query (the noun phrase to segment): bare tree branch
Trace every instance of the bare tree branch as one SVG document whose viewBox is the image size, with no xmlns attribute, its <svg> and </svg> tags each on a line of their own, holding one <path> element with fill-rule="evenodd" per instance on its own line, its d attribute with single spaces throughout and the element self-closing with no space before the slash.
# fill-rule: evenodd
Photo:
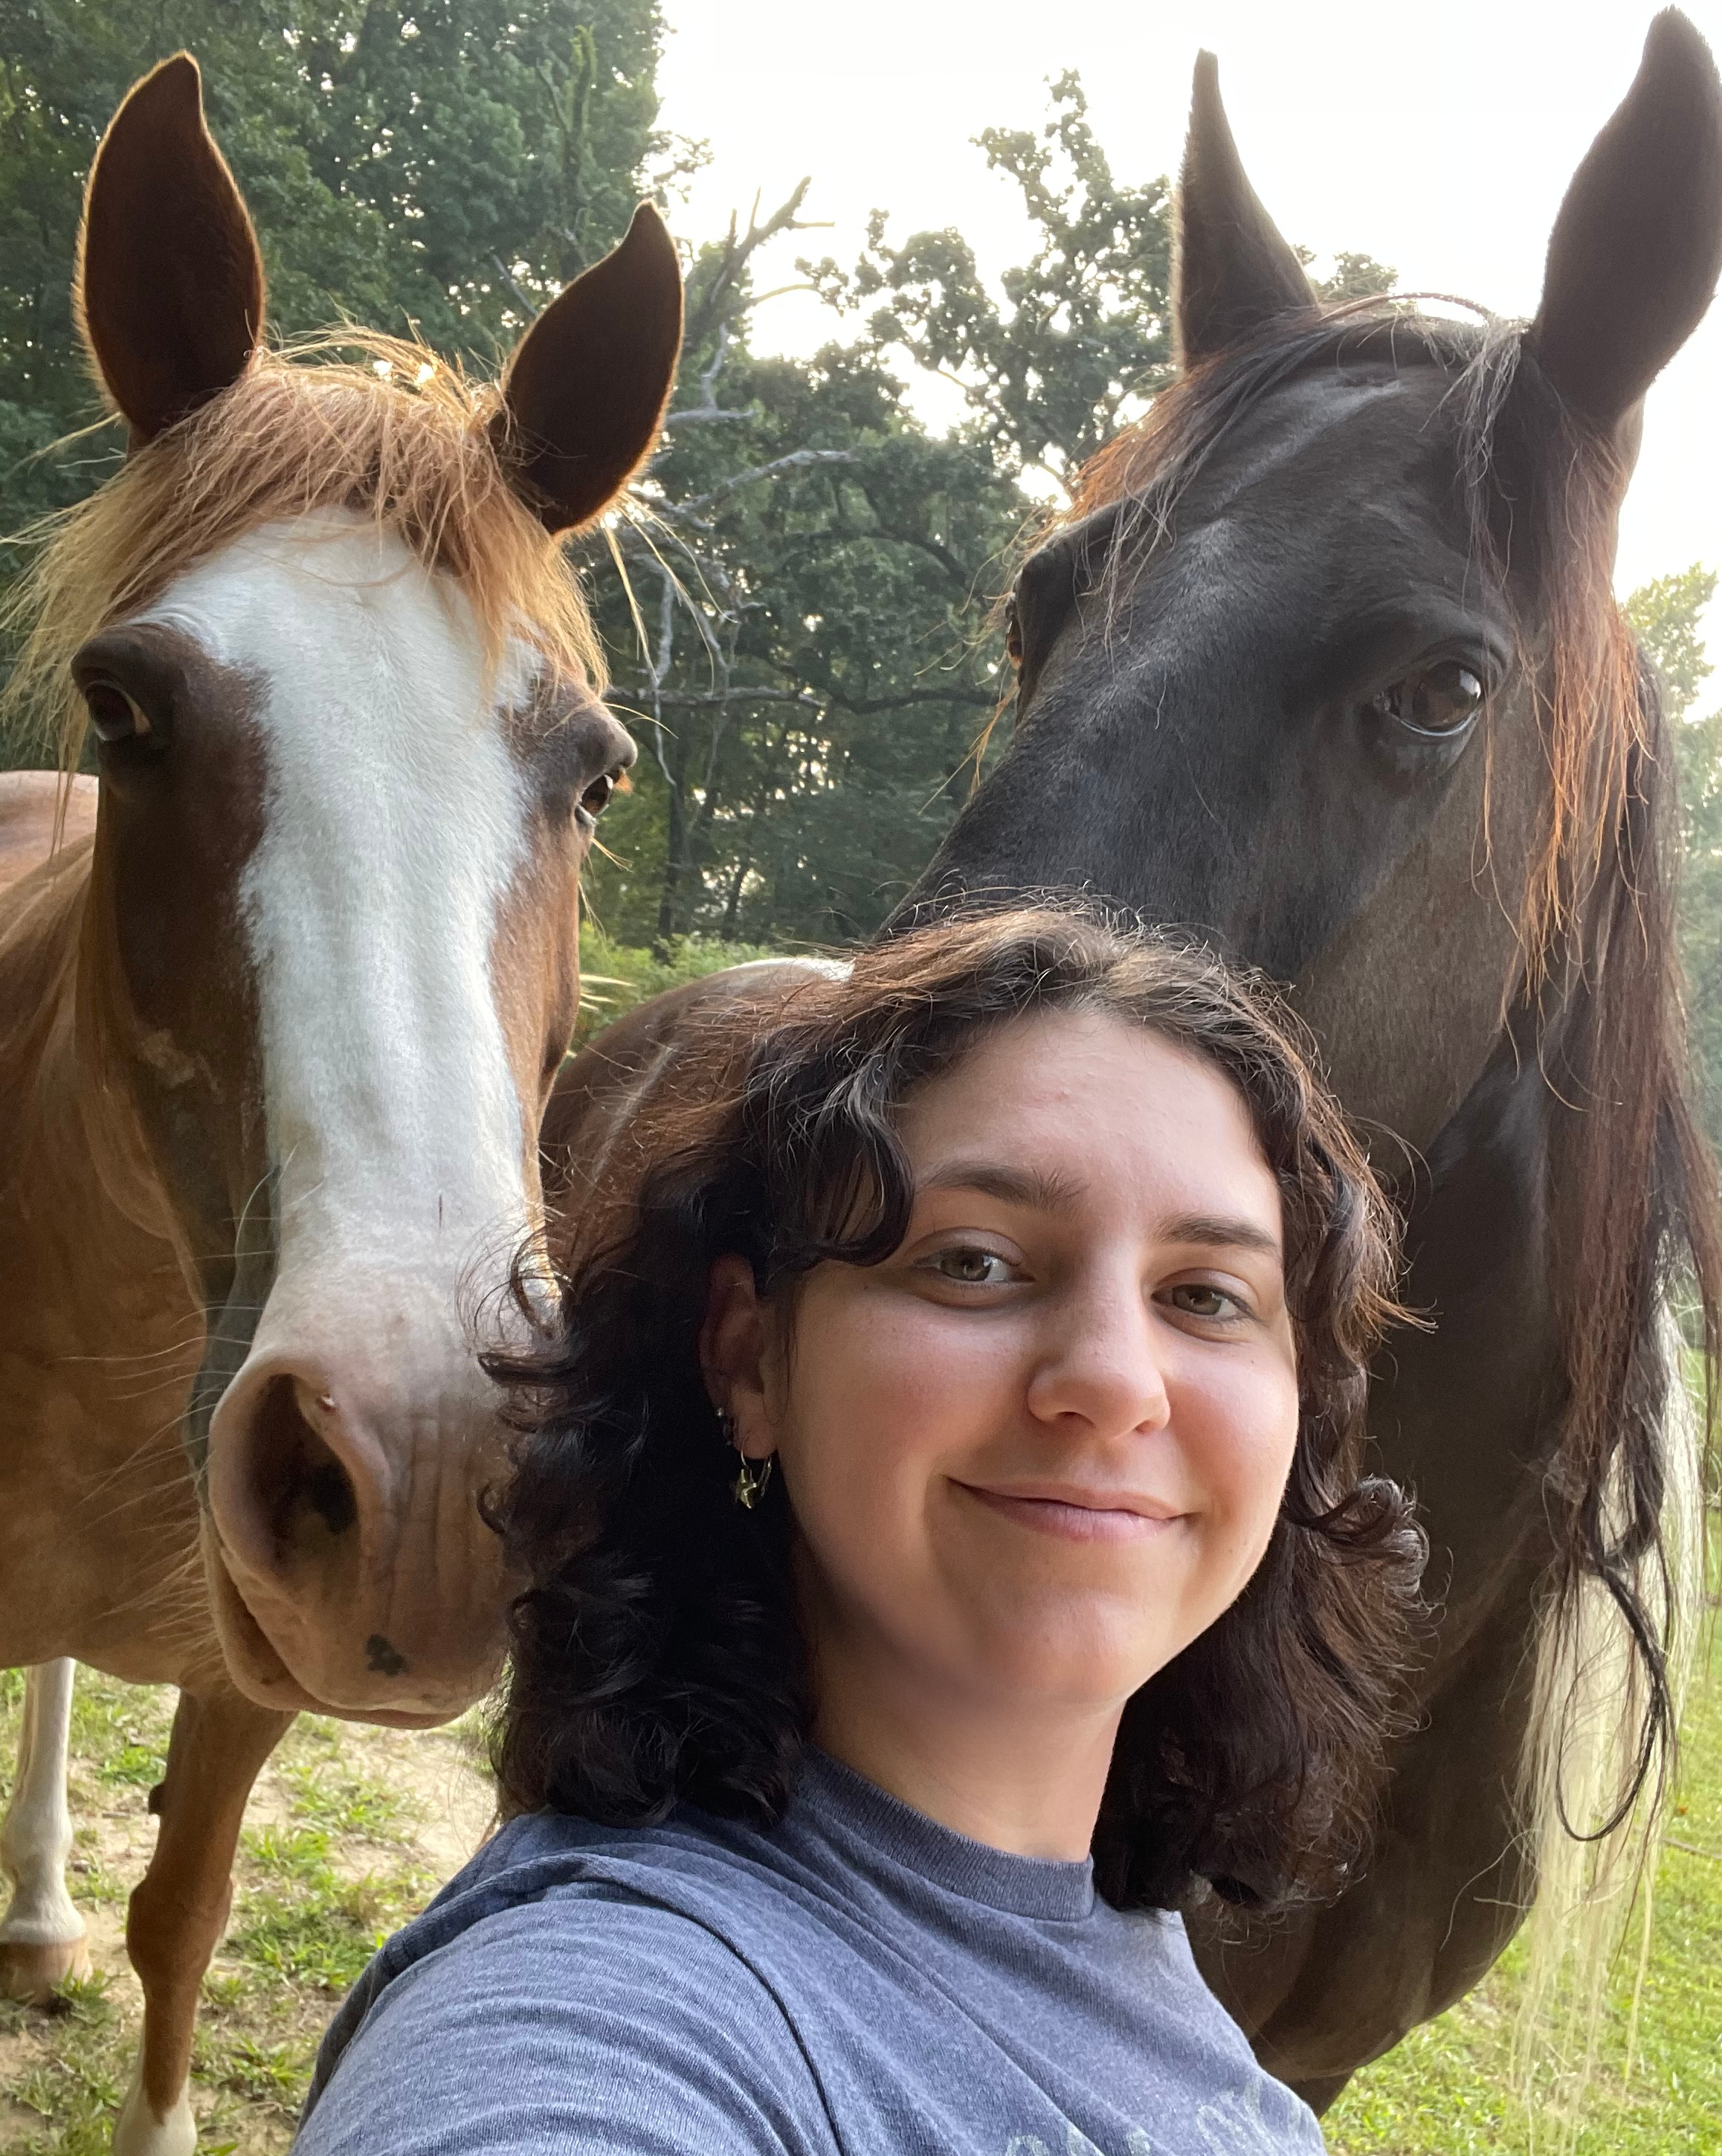
<svg viewBox="0 0 1722 2156">
<path fill-rule="evenodd" d="M 715 408 L 715 382 L 725 359 L 730 341 L 730 325 L 726 320 L 720 324 L 714 343 L 713 355 L 709 366 L 700 376 L 703 408 Z"/>
<path fill-rule="evenodd" d="M 998 701 L 994 691 L 955 685 L 948 689 L 920 690 L 878 700 L 853 701 L 833 691 L 821 695 L 808 690 L 794 690 L 744 686 L 705 692 L 666 692 L 659 699 L 665 708 L 688 708 L 735 703 L 797 705 L 815 713 L 834 708 L 853 716 L 871 716 L 932 703 L 953 703 L 971 707 L 991 709 Z"/>
<path fill-rule="evenodd" d="M 664 423 L 666 429 L 703 422 L 747 420 L 756 417 L 755 413 L 748 410 L 732 410 L 694 407 L 667 413 Z"/>
<path fill-rule="evenodd" d="M 498 277 L 527 321 L 530 321 L 540 311 L 541 302 L 525 291 L 498 254 L 493 252 L 490 258 Z"/>
<path fill-rule="evenodd" d="M 705 494 L 680 502 L 663 501 L 653 505 L 659 514 L 706 529 L 710 526 L 700 522 L 698 512 L 720 501 L 745 485 L 790 470 L 822 465 L 851 465 L 858 460 L 848 451 L 804 449 L 787 454 L 768 463 L 735 474 Z"/>
<path fill-rule="evenodd" d="M 696 351 L 724 324 L 734 318 L 741 305 L 741 285 L 750 261 L 761 247 L 782 233 L 825 228 L 828 220 L 813 223 L 799 220 L 798 213 L 811 184 L 811 176 L 804 177 L 786 200 L 761 223 L 759 220 L 757 196 L 745 233 L 740 233 L 733 214 L 724 245 L 709 282 L 701 289 L 685 329 L 689 346 Z"/>
</svg>

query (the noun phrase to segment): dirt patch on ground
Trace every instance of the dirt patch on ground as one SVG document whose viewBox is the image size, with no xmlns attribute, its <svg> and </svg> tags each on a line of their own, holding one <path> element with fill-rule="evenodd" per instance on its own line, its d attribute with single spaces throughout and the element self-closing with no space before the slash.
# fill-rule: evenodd
<svg viewBox="0 0 1722 2156">
<path fill-rule="evenodd" d="M 301 1717 L 264 1770 L 248 1812 L 229 1932 L 206 1978 L 192 2087 L 203 2152 L 270 2156 L 285 2148 L 321 2029 L 371 1951 L 463 1865 L 489 1830 L 493 1790 L 481 1768 L 480 1718 L 476 1713 L 447 1729 L 410 1733 Z M 125 1901 L 146 1867 L 156 1835 L 146 1799 L 164 1760 L 174 1695 L 131 1687 L 80 1670 L 74 1718 L 71 1792 L 77 1838 L 69 1885 L 88 1925 L 94 1974 L 47 2012 L 0 2001 L 0 2156 L 95 2156 L 106 2149 L 115 2111 L 128 2080 L 141 2016 L 141 1996 L 124 1948 Z M 0 1676 L 0 1809 L 10 1788 L 23 1683 L 17 1673 Z"/>
</svg>

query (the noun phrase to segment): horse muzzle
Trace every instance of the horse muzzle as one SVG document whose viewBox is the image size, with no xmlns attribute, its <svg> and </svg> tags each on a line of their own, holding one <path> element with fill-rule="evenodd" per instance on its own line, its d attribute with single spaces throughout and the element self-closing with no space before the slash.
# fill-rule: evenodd
<svg viewBox="0 0 1722 2156">
<path fill-rule="evenodd" d="M 435 1317 L 448 1303 L 419 1283 L 378 1318 L 372 1284 L 363 1341 L 264 1312 L 255 1342 L 210 1418 L 203 1545 L 218 1630 L 233 1681 L 258 1703 L 385 1722 L 424 1723 L 447 1720 L 483 1696 L 495 1680 L 505 1650 L 505 1611 L 511 1590 L 499 1540 L 480 1517 L 479 1497 L 504 1469 L 496 1396 L 456 1327 Z"/>
</svg>

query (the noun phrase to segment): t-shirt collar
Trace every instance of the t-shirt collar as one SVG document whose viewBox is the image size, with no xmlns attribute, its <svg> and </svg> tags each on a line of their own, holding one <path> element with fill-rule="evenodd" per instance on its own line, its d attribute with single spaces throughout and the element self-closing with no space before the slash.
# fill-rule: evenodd
<svg viewBox="0 0 1722 2156">
<path fill-rule="evenodd" d="M 923 1815 L 817 1748 L 809 1747 L 803 1758 L 792 1804 L 817 1821 L 864 1844 L 876 1856 L 966 1898 L 1023 1917 L 1077 1922 L 1090 1915 L 1094 1902 L 1091 1860 L 1064 1861 L 1022 1856 L 971 1839 Z"/>
</svg>

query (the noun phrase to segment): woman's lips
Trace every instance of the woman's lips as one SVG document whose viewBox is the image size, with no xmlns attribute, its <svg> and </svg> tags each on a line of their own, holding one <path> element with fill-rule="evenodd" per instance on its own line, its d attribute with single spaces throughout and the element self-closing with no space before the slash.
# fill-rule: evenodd
<svg viewBox="0 0 1722 2156">
<path fill-rule="evenodd" d="M 1163 1535 L 1182 1516 L 1161 1508 L 1140 1509 L 1147 1501 L 1116 1502 L 1099 1493 L 1081 1496 L 1023 1493 L 961 1483 L 956 1486 L 988 1508 L 1041 1533 L 1074 1542 L 1140 1543 Z"/>
</svg>

